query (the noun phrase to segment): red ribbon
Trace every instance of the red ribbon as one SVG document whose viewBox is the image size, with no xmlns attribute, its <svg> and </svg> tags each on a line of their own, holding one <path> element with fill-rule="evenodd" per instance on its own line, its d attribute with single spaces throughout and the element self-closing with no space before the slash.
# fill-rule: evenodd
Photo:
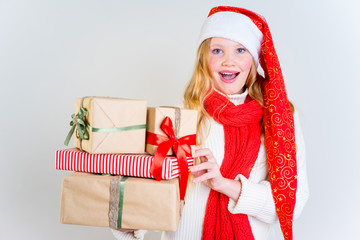
<svg viewBox="0 0 360 240">
<path fill-rule="evenodd" d="M 164 160 L 171 147 L 175 153 L 177 157 L 180 168 L 180 199 L 183 200 L 186 192 L 188 175 L 188 163 L 186 158 L 192 156 L 191 151 L 190 145 L 196 145 L 196 134 L 188 135 L 178 139 L 175 138 L 175 135 L 172 122 L 169 117 L 165 117 L 161 125 L 161 129 L 164 131 L 167 136 L 147 132 L 147 138 L 146 143 L 154 145 L 159 145 L 154 155 L 154 159 L 152 163 L 150 171 L 156 180 L 160 181 L 162 176 L 162 168 Z"/>
</svg>

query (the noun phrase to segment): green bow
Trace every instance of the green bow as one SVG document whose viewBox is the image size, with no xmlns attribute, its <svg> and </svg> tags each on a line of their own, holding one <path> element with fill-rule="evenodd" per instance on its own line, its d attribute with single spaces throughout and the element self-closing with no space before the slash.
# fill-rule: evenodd
<svg viewBox="0 0 360 240">
<path fill-rule="evenodd" d="M 84 140 L 88 140 L 89 138 L 89 134 L 87 130 L 87 125 L 84 120 L 87 113 L 87 111 L 85 108 L 81 107 L 77 115 L 73 114 L 71 116 L 73 120 L 70 123 L 71 128 L 65 140 L 64 145 L 68 146 L 68 144 L 74 132 L 75 128 L 76 127 L 79 134 L 80 138 Z"/>
</svg>

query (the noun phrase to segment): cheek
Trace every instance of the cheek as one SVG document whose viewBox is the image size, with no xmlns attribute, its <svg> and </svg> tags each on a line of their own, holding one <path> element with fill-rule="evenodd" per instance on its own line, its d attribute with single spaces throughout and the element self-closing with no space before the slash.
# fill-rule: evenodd
<svg viewBox="0 0 360 240">
<path fill-rule="evenodd" d="M 247 59 L 249 60 L 243 61 L 241 63 L 241 68 L 244 70 L 242 71 L 249 72 L 252 66 L 252 59 Z"/>
<path fill-rule="evenodd" d="M 215 72 L 217 71 L 218 61 L 214 58 L 209 58 L 208 65 L 211 72 Z"/>
</svg>

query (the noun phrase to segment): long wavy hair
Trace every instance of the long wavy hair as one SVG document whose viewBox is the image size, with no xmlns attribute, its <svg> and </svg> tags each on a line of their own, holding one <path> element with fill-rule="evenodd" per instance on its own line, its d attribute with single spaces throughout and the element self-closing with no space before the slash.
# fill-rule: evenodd
<svg viewBox="0 0 360 240">
<path fill-rule="evenodd" d="M 198 110 L 197 137 L 198 135 L 197 144 L 201 145 L 205 138 L 203 125 L 206 119 L 210 119 L 209 115 L 204 107 L 204 101 L 214 88 L 210 71 L 208 64 L 209 54 L 209 49 L 211 38 L 204 41 L 200 46 L 198 50 L 196 59 L 195 68 L 192 76 L 190 80 L 185 89 L 184 96 L 184 107 L 190 109 Z M 264 78 L 257 73 L 257 68 L 254 60 L 253 60 L 251 69 L 244 86 L 248 89 L 248 93 L 250 97 L 258 102 L 262 106 L 264 106 L 263 101 L 262 85 Z M 291 108 L 294 113 L 294 108 L 291 102 L 289 102 Z"/>
</svg>

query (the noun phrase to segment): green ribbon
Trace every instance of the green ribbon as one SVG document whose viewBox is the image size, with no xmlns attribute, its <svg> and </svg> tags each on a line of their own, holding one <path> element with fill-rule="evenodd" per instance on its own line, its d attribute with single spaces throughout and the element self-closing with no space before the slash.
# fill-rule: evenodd
<svg viewBox="0 0 360 240">
<path fill-rule="evenodd" d="M 78 110 L 80 111 L 76 114 L 72 114 L 71 116 L 73 120 L 70 123 L 71 128 L 65 140 L 64 145 L 68 146 L 68 144 L 75 130 L 75 126 L 81 139 L 86 140 L 90 139 L 89 138 L 89 134 L 86 128 L 87 125 L 84 120 L 86 116 L 87 112 L 88 111 L 84 108 L 82 107 Z"/>
<path fill-rule="evenodd" d="M 73 114 L 71 116 L 73 120 L 70 123 L 71 128 L 65 140 L 64 144 L 67 146 L 75 130 L 75 126 L 77 128 L 79 135 L 82 140 L 88 140 L 89 138 L 89 134 L 87 130 L 88 129 L 92 132 L 99 132 L 97 133 L 106 132 L 104 133 L 116 132 L 127 131 L 131 130 L 144 129 L 146 128 L 146 124 L 136 125 L 123 127 L 113 128 L 95 128 L 91 126 L 87 123 L 85 121 L 85 117 L 87 113 L 87 111 L 85 108 L 81 107 L 77 115 Z"/>
<path fill-rule="evenodd" d="M 123 127 L 115 128 L 96 128 L 92 127 L 89 125 L 87 125 L 87 128 L 92 132 L 107 132 L 105 133 L 114 132 L 128 131 L 131 130 L 142 129 L 146 128 L 146 124 L 141 124 L 143 125 L 136 125 Z"/>
<path fill-rule="evenodd" d="M 122 216 L 123 206 L 124 194 L 125 184 L 125 180 L 128 178 L 124 176 L 124 178 L 123 176 L 120 182 L 119 193 L 118 214 L 117 227 L 120 228 L 121 228 Z"/>
</svg>

